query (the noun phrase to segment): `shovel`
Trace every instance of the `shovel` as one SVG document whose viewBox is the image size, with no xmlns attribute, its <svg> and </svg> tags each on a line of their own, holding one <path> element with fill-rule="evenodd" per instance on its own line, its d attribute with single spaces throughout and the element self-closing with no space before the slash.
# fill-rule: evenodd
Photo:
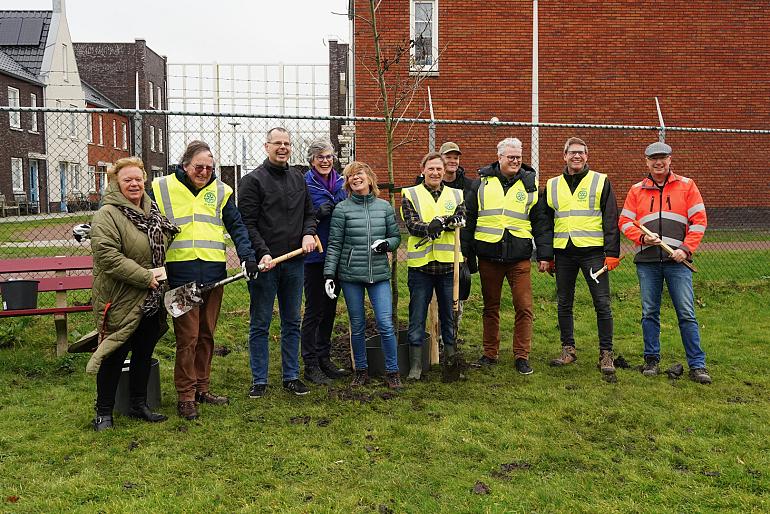
<svg viewBox="0 0 770 514">
<path fill-rule="evenodd" d="M 246 277 L 245 271 L 241 272 L 217 282 L 200 287 L 196 282 L 188 283 L 168 291 L 164 294 L 164 305 L 168 313 L 175 318 L 179 317 L 193 309 L 195 307 L 203 303 L 203 295 L 207 292 L 215 288 L 226 285 Z M 272 264 L 278 264 L 285 261 L 302 254 L 304 249 L 300 248 L 280 256 L 272 260 Z M 319 253 L 323 253 L 323 247 L 318 237 L 314 235 L 316 248 Z M 260 264 L 259 268 L 261 272 L 265 267 Z"/>
<path fill-rule="evenodd" d="M 453 278 L 453 328 L 455 347 L 455 353 L 450 356 L 446 355 L 446 346 L 442 371 L 442 382 L 447 383 L 465 379 L 462 373 L 467 366 L 462 355 L 457 349 L 457 339 L 459 327 L 459 319 L 460 302 L 459 298 L 460 264 L 460 230 L 456 229 L 454 235 L 454 255 Z"/>
</svg>

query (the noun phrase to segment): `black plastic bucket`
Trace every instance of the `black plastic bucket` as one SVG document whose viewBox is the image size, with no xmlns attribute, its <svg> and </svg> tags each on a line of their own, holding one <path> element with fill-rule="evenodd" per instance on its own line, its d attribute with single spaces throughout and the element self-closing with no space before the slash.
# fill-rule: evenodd
<svg viewBox="0 0 770 514">
<path fill-rule="evenodd" d="M 385 372 L 385 358 L 382 350 L 380 336 L 376 335 L 366 339 L 366 349 L 368 368 L 368 372 L 370 376 L 383 376 Z M 399 369 L 402 376 L 406 376 L 409 372 L 410 368 L 409 349 L 407 330 L 403 330 L 398 333 L 397 343 L 397 356 Z M 422 358 L 424 371 L 430 369 L 430 345 L 429 334 L 426 333 L 424 338 Z"/>
<path fill-rule="evenodd" d="M 39 281 L 35 280 L 9 280 L 0 283 L 0 290 L 3 300 L 3 310 L 32 309 L 37 309 L 37 301 L 38 285 Z"/>
<path fill-rule="evenodd" d="M 128 414 L 130 407 L 129 378 L 130 359 L 125 359 L 117 390 L 115 404 L 115 410 L 124 416 Z M 157 409 L 161 404 L 160 376 L 158 359 L 152 357 L 150 372 L 147 387 L 147 401 L 148 407 L 152 410 Z"/>
</svg>

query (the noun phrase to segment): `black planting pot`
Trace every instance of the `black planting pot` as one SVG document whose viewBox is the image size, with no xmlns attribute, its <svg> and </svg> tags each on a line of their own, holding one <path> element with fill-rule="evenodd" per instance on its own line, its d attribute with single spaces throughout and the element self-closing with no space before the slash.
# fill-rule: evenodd
<svg viewBox="0 0 770 514">
<path fill-rule="evenodd" d="M 368 368 L 369 376 L 382 376 L 385 372 L 385 358 L 382 350 L 380 336 L 376 335 L 366 339 L 366 349 Z M 397 352 L 398 364 L 401 375 L 406 376 L 409 372 L 410 368 L 409 347 L 407 334 L 408 330 L 400 330 L 397 335 Z M 422 355 L 423 369 L 427 371 L 430 367 L 430 343 L 429 334 L 425 333 L 423 344 L 423 351 Z"/>
<path fill-rule="evenodd" d="M 115 410 L 124 416 L 128 414 L 130 407 L 129 380 L 129 375 L 130 359 L 125 359 L 118 386 L 115 402 Z M 161 406 L 161 397 L 159 363 L 158 359 L 152 357 L 151 364 L 150 373 L 147 386 L 147 405 L 152 411 Z"/>
</svg>

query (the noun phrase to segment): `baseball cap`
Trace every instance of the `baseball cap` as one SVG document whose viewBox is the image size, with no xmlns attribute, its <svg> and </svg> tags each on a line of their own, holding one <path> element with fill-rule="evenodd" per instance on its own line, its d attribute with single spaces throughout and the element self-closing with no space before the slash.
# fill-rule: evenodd
<svg viewBox="0 0 770 514">
<path fill-rule="evenodd" d="M 645 154 L 646 157 L 651 157 L 657 155 L 670 155 L 672 152 L 672 148 L 665 143 L 661 142 L 655 142 L 646 147 Z"/>
<path fill-rule="evenodd" d="M 462 154 L 459 147 L 456 143 L 452 142 L 445 142 L 445 143 L 441 145 L 439 153 L 443 155 L 449 152 L 456 152 L 460 154 Z"/>
</svg>

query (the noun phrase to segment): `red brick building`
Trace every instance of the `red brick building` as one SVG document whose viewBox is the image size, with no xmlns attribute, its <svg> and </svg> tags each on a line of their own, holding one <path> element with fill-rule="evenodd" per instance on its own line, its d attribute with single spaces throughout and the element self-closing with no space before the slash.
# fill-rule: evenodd
<svg viewBox="0 0 770 514">
<path fill-rule="evenodd" d="M 407 81 L 418 72 L 427 73 L 405 115 L 428 117 L 426 87 L 430 86 L 436 119 L 533 121 L 533 102 L 540 122 L 658 126 L 654 98 L 659 97 L 666 126 L 770 129 L 770 10 L 755 1 L 585 1 L 572 7 L 562 2 L 539 2 L 537 28 L 533 27 L 533 1 L 390 0 L 381 3 L 378 18 L 383 54 L 390 61 L 388 75 L 390 84 Z M 755 220 L 766 227 L 770 212 L 766 149 L 770 136 L 668 131 L 665 140 L 674 147 L 673 168 L 697 180 L 714 223 Z M 653 130 L 617 130 L 542 128 L 534 135 L 541 181 L 561 173 L 563 142 L 572 134 L 586 139 L 590 148 L 590 165 L 611 175 L 621 204 L 629 187 L 645 175 L 643 149 L 659 135 Z M 533 131 L 527 127 L 437 125 L 436 146 L 449 139 L 462 146 L 464 167 L 471 172 L 496 159 L 495 145 L 502 137 L 515 136 L 523 140 L 525 161 L 532 159 Z M 373 46 L 370 27 L 357 17 L 369 17 L 367 0 L 351 0 L 352 48 L 355 116 L 381 116 L 380 92 L 366 68 L 373 69 Z M 403 122 L 395 141 L 407 141 L 395 152 L 396 185 L 412 183 L 428 141 L 426 126 L 409 127 Z M 386 178 L 383 124 L 356 123 L 356 158 L 373 164 L 382 182 Z M 535 30 L 539 41 L 536 54 L 532 49 Z M 729 191 L 725 191 L 725 175 L 729 176 Z M 405 48 L 401 60 L 395 58 Z"/>
<path fill-rule="evenodd" d="M 89 203 L 98 203 L 106 185 L 106 170 L 119 159 L 130 156 L 130 145 L 131 139 L 129 118 L 125 115 L 107 112 L 90 114 L 88 120 L 88 177 L 92 182 L 92 186 L 89 192 Z M 83 87 L 87 108 L 118 109 L 117 105 L 88 83 L 81 81 Z"/>
</svg>

